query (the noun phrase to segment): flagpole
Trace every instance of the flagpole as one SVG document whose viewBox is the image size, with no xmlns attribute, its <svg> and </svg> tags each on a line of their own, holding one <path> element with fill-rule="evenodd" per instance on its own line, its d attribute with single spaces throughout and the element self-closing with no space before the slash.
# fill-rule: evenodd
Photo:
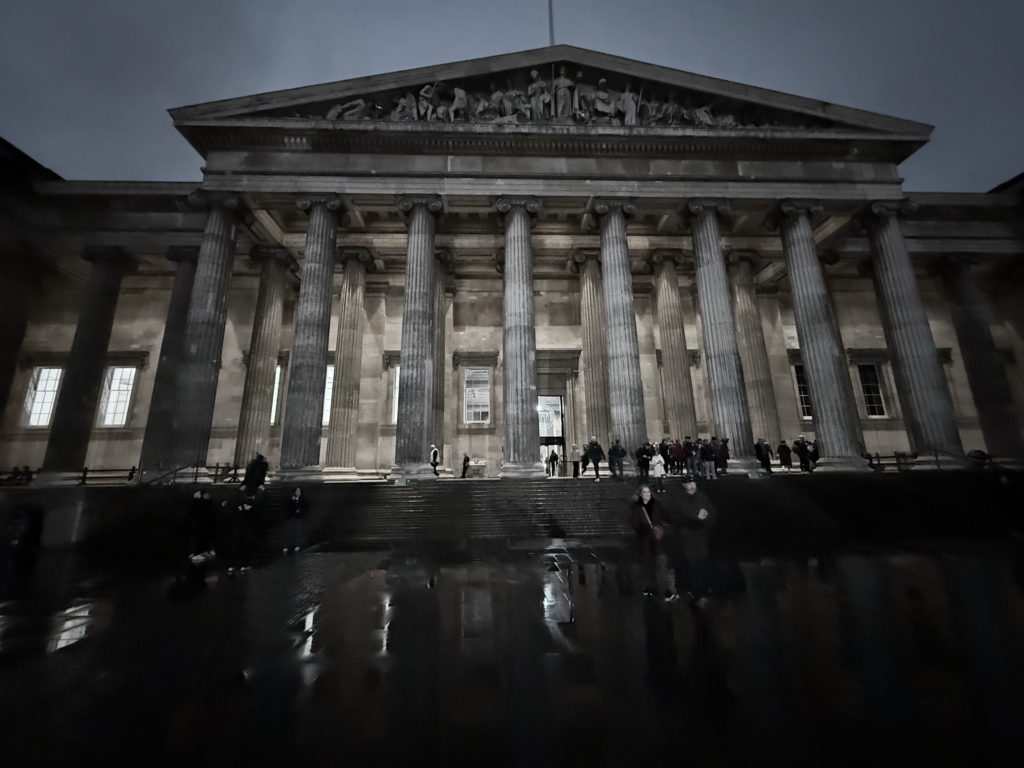
<svg viewBox="0 0 1024 768">
<path fill-rule="evenodd" d="M 553 0 L 548 0 L 549 10 L 549 46 L 555 46 L 555 41 L 554 15 L 553 12 Z"/>
</svg>

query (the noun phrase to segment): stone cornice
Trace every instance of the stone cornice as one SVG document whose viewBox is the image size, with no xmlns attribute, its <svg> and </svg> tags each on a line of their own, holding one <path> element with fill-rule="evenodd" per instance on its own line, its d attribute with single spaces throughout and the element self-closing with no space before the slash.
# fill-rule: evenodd
<svg viewBox="0 0 1024 768">
<path fill-rule="evenodd" d="M 494 351 L 456 350 L 452 356 L 453 369 L 457 369 L 461 366 L 477 366 L 496 367 L 499 357 L 499 351 Z"/>
</svg>

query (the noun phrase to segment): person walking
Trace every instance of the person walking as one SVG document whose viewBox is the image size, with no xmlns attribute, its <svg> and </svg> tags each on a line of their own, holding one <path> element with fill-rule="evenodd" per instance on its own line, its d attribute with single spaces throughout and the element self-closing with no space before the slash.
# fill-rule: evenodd
<svg viewBox="0 0 1024 768">
<path fill-rule="evenodd" d="M 292 553 L 298 552 L 302 543 L 303 535 L 303 521 L 309 510 L 309 500 L 300 487 L 296 487 L 288 503 L 286 525 L 286 540 L 283 552 L 287 553 L 291 548 Z"/>
<path fill-rule="evenodd" d="M 548 477 L 558 477 L 558 469 L 559 457 L 556 451 L 553 448 L 547 460 L 548 470 Z"/>
<path fill-rule="evenodd" d="M 669 544 L 666 538 L 671 538 L 672 525 L 665 507 L 654 498 L 649 485 L 641 485 L 639 496 L 631 502 L 629 510 L 629 521 L 636 535 L 640 559 L 641 573 L 644 583 L 643 595 L 648 597 L 653 596 L 659 591 L 668 603 L 678 600 L 674 576 L 670 570 L 666 551 Z"/>
<path fill-rule="evenodd" d="M 687 575 L 687 591 L 692 604 L 702 608 L 707 602 L 707 597 L 711 590 L 711 566 L 709 558 L 709 542 L 712 530 L 717 520 L 717 513 L 709 498 L 697 488 L 695 479 L 690 475 L 683 478 L 684 495 L 672 507 L 671 520 L 680 530 L 676 539 L 681 568 Z"/>
<path fill-rule="evenodd" d="M 597 440 L 596 436 L 592 436 L 586 448 L 586 454 L 590 461 L 593 465 L 595 474 L 595 482 L 600 482 L 600 475 L 599 466 L 601 461 L 605 459 L 605 454 L 603 448 Z"/>
<path fill-rule="evenodd" d="M 786 472 L 790 472 L 792 468 L 792 449 L 787 445 L 785 440 L 781 440 L 776 450 L 780 463 L 780 467 L 784 468 Z"/>
<path fill-rule="evenodd" d="M 465 479 L 471 462 L 470 457 L 468 453 L 464 453 L 464 457 L 462 461 L 462 469 L 461 478 Z"/>
<path fill-rule="evenodd" d="M 729 438 L 722 438 L 719 442 L 718 448 L 716 452 L 716 468 L 719 475 L 727 474 L 728 461 L 730 457 L 728 446 Z"/>
<path fill-rule="evenodd" d="M 244 491 L 232 502 L 223 502 L 227 511 L 225 528 L 227 532 L 228 542 L 228 574 L 232 575 L 237 571 L 248 571 L 251 566 L 251 558 L 255 535 L 254 529 L 256 510 L 256 494 L 249 495 Z"/>
<path fill-rule="evenodd" d="M 810 461 L 810 453 L 809 446 L 804 435 L 800 434 L 793 445 L 793 450 L 797 455 L 801 472 L 811 472 Z"/>
<path fill-rule="evenodd" d="M 573 471 L 572 478 L 580 478 L 580 464 L 582 456 L 577 444 L 573 443 L 570 452 L 570 460 L 573 466 Z"/>
<path fill-rule="evenodd" d="M 762 467 L 769 476 L 773 473 L 771 465 L 772 451 L 770 445 L 766 442 L 764 438 L 759 438 L 755 444 L 755 455 Z"/>
<path fill-rule="evenodd" d="M 682 446 L 685 456 L 685 466 L 681 473 L 696 476 L 698 472 L 697 464 L 699 459 L 699 445 L 692 440 L 690 436 L 685 436 Z"/>
<path fill-rule="evenodd" d="M 432 467 L 433 472 L 436 476 L 440 476 L 437 468 L 440 462 L 440 454 L 435 444 L 431 444 L 430 449 L 430 458 L 429 462 Z"/>
<path fill-rule="evenodd" d="M 624 460 L 627 455 L 627 451 L 621 444 L 620 440 L 616 439 L 609 450 L 609 468 L 613 479 L 623 480 L 623 470 Z"/>
<path fill-rule="evenodd" d="M 651 472 L 656 482 L 659 493 L 665 493 L 664 479 L 666 472 L 665 460 L 659 452 L 651 460 Z"/>
</svg>

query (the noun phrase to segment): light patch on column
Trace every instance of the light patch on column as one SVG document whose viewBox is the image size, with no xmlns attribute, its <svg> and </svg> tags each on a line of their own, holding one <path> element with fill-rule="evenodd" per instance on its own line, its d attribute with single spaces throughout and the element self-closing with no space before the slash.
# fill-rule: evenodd
<svg viewBox="0 0 1024 768">
<path fill-rule="evenodd" d="M 391 423 L 397 424 L 399 395 L 400 373 L 400 365 L 396 365 L 394 368 L 394 375 L 392 399 L 392 416 Z"/>
<path fill-rule="evenodd" d="M 335 365 L 329 364 L 326 368 L 326 383 L 322 423 L 323 427 L 329 425 L 331 410 L 334 375 Z"/>
<path fill-rule="evenodd" d="M 281 373 L 282 369 L 280 365 L 275 366 L 275 376 L 274 380 L 272 402 L 271 406 L 270 423 L 272 426 L 276 424 L 277 413 L 279 397 Z"/>
<path fill-rule="evenodd" d="M 62 374 L 62 368 L 46 367 L 36 367 L 33 372 L 32 379 L 27 395 L 25 405 L 26 419 L 28 426 L 41 427 L 49 426 Z"/>
<path fill-rule="evenodd" d="M 136 372 L 136 367 L 111 366 L 107 368 L 100 408 L 100 426 L 109 427 L 115 427 L 126 426 Z"/>
</svg>

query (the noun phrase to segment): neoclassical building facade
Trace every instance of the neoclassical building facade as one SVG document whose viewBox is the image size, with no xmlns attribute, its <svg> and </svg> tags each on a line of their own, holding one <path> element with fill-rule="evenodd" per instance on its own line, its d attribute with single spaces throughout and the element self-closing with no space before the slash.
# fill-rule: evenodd
<svg viewBox="0 0 1024 768">
<path fill-rule="evenodd" d="M 725 435 L 739 463 L 752 459 L 755 441 L 815 437 L 825 466 L 860 467 L 863 454 L 905 451 L 955 457 L 977 448 L 1007 460 L 1024 458 L 1020 414 L 1024 405 L 1024 232 L 1019 179 L 986 194 L 905 192 L 897 165 L 927 143 L 931 126 L 562 46 L 170 110 L 176 128 L 204 159 L 201 183 L 65 181 L 5 143 L 0 234 L 0 404 L 4 404 L 0 468 L 25 464 L 59 481 L 89 468 L 139 468 L 152 475 L 182 466 L 243 465 L 257 452 L 293 478 L 434 477 L 427 460 L 434 444 L 449 472 L 468 454 L 478 475 L 518 477 L 543 474 L 542 455 L 596 438 L 634 448 L 646 438 Z"/>
</svg>

